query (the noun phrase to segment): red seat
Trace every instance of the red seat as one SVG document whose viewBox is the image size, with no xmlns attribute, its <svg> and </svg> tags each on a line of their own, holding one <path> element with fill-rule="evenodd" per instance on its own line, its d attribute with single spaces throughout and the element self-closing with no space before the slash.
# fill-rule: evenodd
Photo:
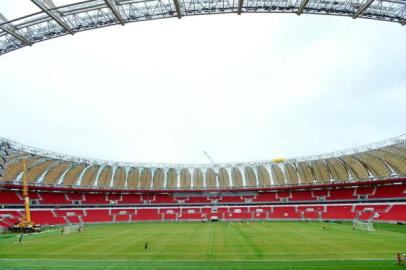
<svg viewBox="0 0 406 270">
<path fill-rule="evenodd" d="M 85 200 L 81 202 L 83 203 L 81 204 L 106 204 L 110 203 L 106 201 L 106 195 L 104 194 L 86 194 L 85 196 Z"/>
<path fill-rule="evenodd" d="M 338 220 L 343 219 L 347 220 L 349 219 L 351 220 L 355 218 L 356 214 L 357 213 L 352 212 L 352 206 L 350 205 L 345 205 L 343 206 L 328 206 L 325 208 L 328 210 L 324 213 L 322 213 L 322 218 L 328 220 Z"/>
<path fill-rule="evenodd" d="M 315 199 L 316 198 L 312 197 L 311 191 L 299 191 L 295 192 L 291 192 L 291 198 L 288 200 L 293 201 L 310 201 Z"/>
<path fill-rule="evenodd" d="M 274 192 L 266 192 L 262 193 L 258 193 L 258 194 L 255 199 L 252 200 L 255 202 L 267 202 L 278 201 L 280 200 L 276 198 L 276 193 Z"/>
<path fill-rule="evenodd" d="M 276 206 L 274 207 L 273 208 L 273 212 L 269 213 L 269 218 L 280 219 L 297 219 L 301 218 L 301 215 L 300 214 L 296 212 L 295 207 L 291 206 Z"/>
<path fill-rule="evenodd" d="M 43 225 L 66 224 L 65 218 L 56 216 L 51 210 L 31 210 L 31 218 L 33 222 Z"/>
<path fill-rule="evenodd" d="M 83 221 L 86 222 L 111 222 L 113 221 L 112 217 L 109 213 L 109 210 L 105 209 L 87 209 L 86 212 L 85 216 L 83 216 Z"/>
<path fill-rule="evenodd" d="M 357 198 L 358 197 L 354 196 L 354 189 L 352 188 L 343 188 L 339 189 L 334 189 L 330 191 L 330 198 L 329 196 L 328 200 L 353 200 Z"/>
<path fill-rule="evenodd" d="M 0 205 L 5 204 L 22 204 L 24 201 L 18 197 L 16 192 L 5 191 L 1 191 L 0 194 Z"/>
<path fill-rule="evenodd" d="M 242 213 L 244 212 L 240 213 L 228 212 L 229 213 L 224 213 L 224 219 L 251 219 L 252 217 L 252 213 L 246 213 L 248 212 Z"/>
<path fill-rule="evenodd" d="M 67 200 L 65 196 L 65 193 L 40 193 L 40 197 L 43 199 L 39 201 L 41 205 L 48 204 L 72 204 L 72 202 Z"/>
<path fill-rule="evenodd" d="M 198 213 L 184 213 L 179 216 L 180 221 L 181 220 L 202 220 L 204 218 L 204 214 Z"/>
<path fill-rule="evenodd" d="M 369 195 L 373 193 L 374 191 L 374 187 L 360 187 L 354 190 L 356 190 L 356 195 Z"/>
<path fill-rule="evenodd" d="M 186 201 L 186 203 L 211 203 L 211 201 L 206 197 L 189 197 Z"/>
<path fill-rule="evenodd" d="M 228 202 L 241 202 L 245 201 L 240 197 L 242 196 L 223 196 L 219 202 L 227 203 Z"/>
<path fill-rule="evenodd" d="M 406 185 L 395 185 L 391 186 L 377 187 L 376 191 L 374 195 L 369 195 L 368 197 L 369 199 L 380 198 L 402 198 L 406 197 L 406 192 L 405 194 L 406 189 Z"/>
<path fill-rule="evenodd" d="M 141 195 L 137 194 L 123 194 L 122 199 L 121 201 L 118 201 L 118 204 L 140 204 L 141 202 Z"/>
<path fill-rule="evenodd" d="M 399 221 L 406 222 L 406 205 L 393 205 L 386 214 L 383 212 L 379 213 L 379 217 L 374 218 L 375 220 L 390 221 Z"/>
<path fill-rule="evenodd" d="M 174 200 L 173 196 L 164 194 L 160 194 L 155 196 L 155 201 L 153 203 L 159 204 L 170 203 L 176 203 L 175 198 Z"/>
<path fill-rule="evenodd" d="M 144 221 L 153 220 L 161 220 L 162 218 L 161 214 L 158 214 L 158 209 L 137 209 L 137 214 L 133 216 L 133 220 L 146 220 Z"/>
<path fill-rule="evenodd" d="M 115 215 L 115 221 L 118 222 L 126 222 L 130 221 L 130 215 L 126 214 L 122 214 L 124 215 Z"/>
<path fill-rule="evenodd" d="M 71 200 L 80 201 L 84 198 L 82 198 L 82 194 L 80 193 L 67 193 L 66 196 L 67 194 L 67 199 L 73 201 Z"/>
</svg>

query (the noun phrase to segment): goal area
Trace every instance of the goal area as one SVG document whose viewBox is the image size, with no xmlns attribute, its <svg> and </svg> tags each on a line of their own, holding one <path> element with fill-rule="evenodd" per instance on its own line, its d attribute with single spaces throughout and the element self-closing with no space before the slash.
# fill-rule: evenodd
<svg viewBox="0 0 406 270">
<path fill-rule="evenodd" d="M 81 225 L 68 225 L 70 226 L 66 226 L 62 227 L 61 231 L 61 235 L 62 233 L 63 235 L 77 232 L 82 232 L 83 230 L 83 226 Z"/>
<path fill-rule="evenodd" d="M 361 221 L 357 220 L 353 220 L 353 228 L 355 229 L 371 231 L 374 231 L 374 227 L 372 222 Z"/>
</svg>

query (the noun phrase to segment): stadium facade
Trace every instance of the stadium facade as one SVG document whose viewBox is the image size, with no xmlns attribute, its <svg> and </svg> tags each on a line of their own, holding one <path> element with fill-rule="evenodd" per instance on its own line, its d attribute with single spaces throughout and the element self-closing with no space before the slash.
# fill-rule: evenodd
<svg viewBox="0 0 406 270">
<path fill-rule="evenodd" d="M 23 162 L 26 164 L 26 174 L 29 184 L 32 220 L 43 225 L 112 222 L 163 221 L 246 220 L 312 220 L 327 221 L 358 220 L 368 222 L 406 223 L 406 145 L 405 134 L 388 140 L 351 149 L 319 155 L 266 161 L 214 164 L 150 164 L 95 160 L 54 153 L 23 145 L 7 139 L 1 139 L 1 162 L 2 176 L 0 180 L 0 227 L 7 228 L 24 217 L 24 200 L 22 193 Z"/>
<path fill-rule="evenodd" d="M 245 0 L 94 0 L 84 1 L 56 7 L 51 0 L 31 0 L 38 8 L 38 12 L 10 20 L 0 14 L 0 55 L 43 41 L 69 34 L 73 35 L 79 32 L 114 25 L 168 18 L 181 18 L 185 16 L 218 14 L 267 13 L 291 13 L 299 15 L 306 14 L 344 16 L 355 18 L 361 18 L 406 24 L 406 0 L 382 0 L 378 1 L 370 0 L 270 0 L 263 1 Z"/>
</svg>

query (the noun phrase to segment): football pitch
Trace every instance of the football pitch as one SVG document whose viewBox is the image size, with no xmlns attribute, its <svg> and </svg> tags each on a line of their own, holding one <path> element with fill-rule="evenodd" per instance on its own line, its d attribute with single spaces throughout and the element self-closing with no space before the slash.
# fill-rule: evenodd
<svg viewBox="0 0 406 270">
<path fill-rule="evenodd" d="M 368 269 L 406 269 L 406 267 L 395 265 L 395 252 L 406 253 L 406 226 L 382 224 L 375 225 L 376 231 L 354 231 L 350 223 L 294 222 L 237 222 L 231 223 L 219 222 L 217 223 L 140 223 L 87 225 L 84 232 L 61 235 L 58 229 L 51 230 L 38 234 L 24 236 L 22 243 L 18 243 L 19 236 L 11 234 L 0 235 L 0 269 L 129 269 L 327 269 L 331 270 Z M 147 241 L 148 248 L 144 249 Z"/>
</svg>

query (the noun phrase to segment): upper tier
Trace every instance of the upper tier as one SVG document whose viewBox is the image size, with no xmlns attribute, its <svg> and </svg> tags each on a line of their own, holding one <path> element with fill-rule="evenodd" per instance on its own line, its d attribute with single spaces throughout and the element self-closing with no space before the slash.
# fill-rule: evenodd
<svg viewBox="0 0 406 270">
<path fill-rule="evenodd" d="M 149 189 L 153 190 L 176 189 L 224 189 L 295 185 L 358 180 L 394 178 L 406 176 L 406 134 L 391 139 L 368 145 L 342 151 L 318 155 L 269 161 L 208 164 L 151 164 L 122 162 L 87 159 L 55 153 L 23 145 L 7 139 L 0 138 L 0 181 L 21 181 L 23 173 L 23 160 L 26 160 L 26 168 L 28 183 L 38 185 L 73 186 L 107 188 Z"/>
</svg>

